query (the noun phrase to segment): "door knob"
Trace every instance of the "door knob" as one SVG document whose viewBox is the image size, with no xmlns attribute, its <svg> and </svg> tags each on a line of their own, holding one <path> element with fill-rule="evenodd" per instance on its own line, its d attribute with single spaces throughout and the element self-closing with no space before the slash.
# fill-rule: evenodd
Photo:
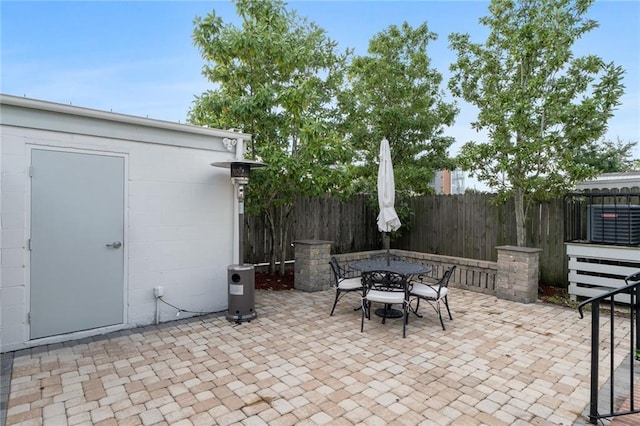
<svg viewBox="0 0 640 426">
<path fill-rule="evenodd" d="M 106 247 L 114 248 L 117 249 L 121 247 L 122 245 L 122 243 L 118 241 L 112 243 L 106 244 Z"/>
</svg>

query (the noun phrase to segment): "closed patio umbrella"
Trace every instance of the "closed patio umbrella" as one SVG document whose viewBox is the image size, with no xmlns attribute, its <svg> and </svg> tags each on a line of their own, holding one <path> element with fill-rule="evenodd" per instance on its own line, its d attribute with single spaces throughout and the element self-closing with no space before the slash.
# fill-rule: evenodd
<svg viewBox="0 0 640 426">
<path fill-rule="evenodd" d="M 387 139 L 383 138 L 380 145 L 379 165 L 377 185 L 379 206 L 380 210 L 377 220 L 379 230 L 384 233 L 383 238 L 388 254 L 389 252 L 389 238 L 388 233 L 398 229 L 402 226 L 394 207 L 395 199 L 395 186 L 393 168 L 389 144 Z"/>
</svg>

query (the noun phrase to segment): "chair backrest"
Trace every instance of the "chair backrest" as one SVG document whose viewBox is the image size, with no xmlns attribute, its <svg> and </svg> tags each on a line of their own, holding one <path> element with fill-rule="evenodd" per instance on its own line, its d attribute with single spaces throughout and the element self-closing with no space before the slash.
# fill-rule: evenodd
<svg viewBox="0 0 640 426">
<path fill-rule="evenodd" d="M 453 265 L 445 271 L 445 272 L 438 282 L 438 294 L 440 293 L 440 289 L 448 287 L 449 281 L 453 273 L 456 268 L 456 265 Z"/>
<path fill-rule="evenodd" d="M 331 256 L 329 264 L 330 264 L 333 274 L 336 287 L 339 283 L 341 281 L 348 278 L 355 278 L 360 277 L 360 272 L 347 267 L 341 266 L 339 262 L 335 256 Z"/>
<path fill-rule="evenodd" d="M 405 279 L 399 274 L 383 270 L 381 271 L 371 271 L 366 273 L 365 278 L 365 286 L 367 290 L 373 289 L 383 291 L 405 292 L 407 288 Z"/>
<path fill-rule="evenodd" d="M 333 275 L 334 281 L 334 286 L 336 286 L 337 287 L 340 281 L 343 277 L 343 272 L 335 256 L 331 256 L 329 264 L 330 264 Z"/>
</svg>

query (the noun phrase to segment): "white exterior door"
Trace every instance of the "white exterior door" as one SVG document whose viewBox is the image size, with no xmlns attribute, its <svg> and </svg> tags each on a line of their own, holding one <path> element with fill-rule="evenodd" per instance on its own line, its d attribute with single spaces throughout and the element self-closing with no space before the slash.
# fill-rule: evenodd
<svg viewBox="0 0 640 426">
<path fill-rule="evenodd" d="M 33 339 L 124 323 L 124 299 L 124 161 L 124 157 L 35 149 L 32 152 L 31 208 L 30 313 L 30 338 Z"/>
</svg>

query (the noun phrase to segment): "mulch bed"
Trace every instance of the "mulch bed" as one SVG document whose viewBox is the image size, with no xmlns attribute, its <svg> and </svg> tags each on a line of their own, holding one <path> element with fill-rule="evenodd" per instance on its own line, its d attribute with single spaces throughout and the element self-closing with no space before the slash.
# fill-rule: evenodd
<svg viewBox="0 0 640 426">
<path fill-rule="evenodd" d="M 255 272 L 255 288 L 259 290 L 271 290 L 273 291 L 294 290 L 294 270 L 287 270 L 283 276 L 276 273 L 260 272 Z"/>
<path fill-rule="evenodd" d="M 554 298 L 552 297 L 563 298 L 568 297 L 567 289 L 565 288 L 556 287 L 539 284 L 539 288 L 538 292 L 540 297 L 544 300 L 546 298 Z"/>
</svg>

